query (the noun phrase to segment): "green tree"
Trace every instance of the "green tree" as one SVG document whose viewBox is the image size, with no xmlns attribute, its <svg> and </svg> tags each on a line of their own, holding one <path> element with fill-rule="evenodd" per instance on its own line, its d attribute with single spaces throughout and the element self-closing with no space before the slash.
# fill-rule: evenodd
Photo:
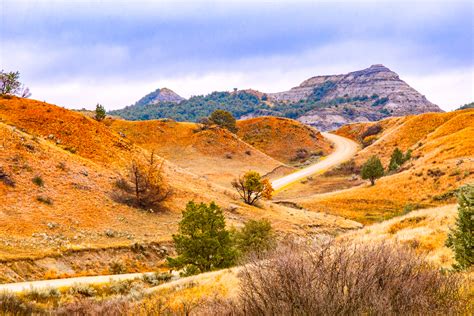
<svg viewBox="0 0 474 316">
<path fill-rule="evenodd" d="M 253 205 L 261 198 L 271 199 L 272 194 L 274 190 L 273 189 L 270 182 L 266 179 L 262 179 L 260 174 L 255 171 L 248 171 L 242 176 L 237 179 L 232 181 L 231 184 L 237 191 L 246 204 Z"/>
<path fill-rule="evenodd" d="M 100 104 L 98 104 L 96 105 L 95 114 L 95 119 L 98 121 L 102 121 L 106 116 L 106 112 L 105 108 Z"/>
<path fill-rule="evenodd" d="M 250 220 L 246 222 L 243 228 L 239 231 L 235 233 L 235 241 L 237 249 L 244 255 L 253 252 L 258 254 L 266 251 L 270 249 L 274 246 L 275 242 L 274 233 L 271 225 L 268 220 L 262 219 L 264 220 Z"/>
<path fill-rule="evenodd" d="M 182 214 L 182 219 L 179 224 L 179 229 L 178 234 L 173 235 L 173 238 L 178 256 L 175 258 L 167 258 L 168 263 L 171 267 L 184 268 L 185 270 L 184 274 L 188 275 L 228 267 L 234 264 L 237 254 L 233 246 L 232 240 L 229 232 L 225 226 L 225 219 L 222 210 L 213 202 L 209 205 L 203 203 L 197 204 L 191 201 L 187 205 Z"/>
<path fill-rule="evenodd" d="M 236 120 L 233 115 L 229 112 L 224 110 L 216 110 L 210 115 L 209 120 L 210 121 L 215 124 L 221 127 L 228 129 L 230 132 L 235 133 L 237 132 Z"/>
<path fill-rule="evenodd" d="M 3 69 L 0 73 L 0 95 L 15 95 L 26 98 L 31 96 L 29 89 L 23 86 L 19 80 L 20 74 L 18 71 L 14 72 L 4 72 Z"/>
<path fill-rule="evenodd" d="M 388 171 L 393 171 L 397 169 L 403 164 L 404 160 L 404 156 L 402 151 L 397 147 L 398 148 L 395 148 L 391 156 L 391 158 L 388 169 L 390 170 Z"/>
<path fill-rule="evenodd" d="M 361 175 L 363 179 L 368 179 L 371 181 L 371 185 L 375 185 L 375 180 L 383 176 L 384 174 L 384 169 L 380 160 L 377 156 L 373 156 L 368 159 L 366 163 L 362 166 Z"/>
<path fill-rule="evenodd" d="M 449 234 L 445 245 L 454 251 L 456 262 L 457 262 L 453 267 L 458 270 L 462 270 L 470 268 L 474 262 L 474 238 L 473 234 L 474 230 L 474 185 L 468 185 L 468 186 L 461 188 L 458 198 L 458 216 L 454 227 Z"/>
<path fill-rule="evenodd" d="M 410 149 L 409 148 L 405 154 L 397 147 L 398 148 L 395 148 L 391 156 L 391 159 L 388 168 L 389 171 L 395 171 L 407 161 L 411 159 L 412 150 Z"/>
</svg>

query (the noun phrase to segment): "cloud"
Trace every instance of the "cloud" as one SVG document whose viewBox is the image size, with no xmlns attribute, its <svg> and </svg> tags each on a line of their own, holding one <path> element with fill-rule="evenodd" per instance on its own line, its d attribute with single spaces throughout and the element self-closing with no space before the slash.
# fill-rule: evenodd
<svg viewBox="0 0 474 316">
<path fill-rule="evenodd" d="M 410 2 L 401 1 L 297 2 L 241 2 L 99 1 L 26 1 L 14 2 L 5 0 L 0 2 L 2 16 L 0 63 L 6 70 L 19 70 L 24 81 L 30 86 L 34 97 L 70 107 L 93 107 L 98 101 L 111 108 L 116 108 L 131 104 L 149 91 L 166 86 L 185 96 L 207 93 L 216 90 L 250 87 L 270 92 L 286 90 L 313 75 L 343 73 L 364 68 L 376 63 L 384 63 L 434 102 L 446 107 L 473 99 L 473 89 L 465 83 L 472 82 L 473 20 L 473 5 L 466 1 L 444 2 L 440 1 Z M 456 81 L 456 74 L 464 79 Z M 459 81 L 457 87 L 450 83 Z"/>
</svg>

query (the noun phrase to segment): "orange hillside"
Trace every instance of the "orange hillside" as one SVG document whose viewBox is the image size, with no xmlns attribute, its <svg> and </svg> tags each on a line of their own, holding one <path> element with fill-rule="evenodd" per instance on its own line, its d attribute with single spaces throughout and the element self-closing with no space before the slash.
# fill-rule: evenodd
<svg viewBox="0 0 474 316">
<path fill-rule="evenodd" d="M 271 117 L 258 117 L 255 118 L 237 121 L 237 125 L 239 129 L 238 134 L 241 139 L 262 151 L 272 157 L 285 163 L 297 162 L 309 158 L 312 154 L 317 155 L 327 155 L 331 150 L 331 146 L 316 129 L 305 125 L 297 121 L 285 118 Z"/>
<path fill-rule="evenodd" d="M 378 155 L 386 168 L 392 152 L 397 146 L 405 152 L 408 148 L 413 150 L 411 161 L 405 163 L 399 173 L 383 177 L 372 187 L 365 185 L 338 193 L 313 196 L 296 200 L 302 205 L 313 210 L 326 212 L 340 215 L 365 223 L 370 223 L 386 218 L 401 214 L 412 209 L 453 202 L 454 197 L 453 190 L 464 184 L 474 182 L 474 110 L 466 110 L 446 113 L 431 113 L 385 120 L 379 124 L 389 126 L 381 132 L 374 143 L 360 151 L 356 156 L 356 164 L 361 165 L 369 156 Z M 338 134 L 345 134 L 352 129 L 352 125 L 338 130 Z M 359 131 L 362 124 L 356 124 Z"/>
<path fill-rule="evenodd" d="M 177 122 L 168 120 L 134 121 L 114 120 L 108 120 L 106 124 L 110 124 L 112 128 L 134 143 L 148 150 L 154 150 L 157 154 L 194 173 L 205 177 L 224 186 L 230 186 L 230 182 L 242 173 L 251 169 L 265 174 L 280 166 L 281 163 L 262 153 L 241 140 L 233 134 L 224 129 L 214 128 L 200 131 L 198 124 Z"/>
</svg>

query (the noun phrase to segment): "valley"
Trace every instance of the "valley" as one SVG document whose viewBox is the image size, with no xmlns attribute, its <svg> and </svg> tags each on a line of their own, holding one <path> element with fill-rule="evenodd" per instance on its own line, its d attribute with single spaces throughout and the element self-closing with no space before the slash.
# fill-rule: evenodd
<svg viewBox="0 0 474 316">
<path fill-rule="evenodd" d="M 404 245 L 436 266 L 447 268 L 454 263 L 453 254 L 444 242 L 456 216 L 456 191 L 474 182 L 474 113 L 472 109 L 443 113 L 429 113 L 389 118 L 376 122 L 367 122 L 345 125 L 331 133 L 322 132 L 291 119 L 266 116 L 236 121 L 237 134 L 219 126 L 169 120 L 128 121 L 112 117 L 98 121 L 83 113 L 68 110 L 39 101 L 11 97 L 0 99 L 0 169 L 2 176 L 0 183 L 0 271 L 2 288 L 23 292 L 18 281 L 44 292 L 57 284 L 73 289 L 78 280 L 91 288 L 104 286 L 105 278 L 113 276 L 106 284 L 124 284 L 168 273 L 166 258 L 176 254 L 172 238 L 178 228 L 182 210 L 188 201 L 209 203 L 214 200 L 222 209 L 228 226 L 238 230 L 251 220 L 268 220 L 280 242 L 297 238 L 317 244 L 334 239 L 344 243 L 394 242 Z M 212 296 L 235 297 L 240 278 L 239 267 L 186 278 L 175 276 L 161 285 L 143 285 L 144 304 L 160 295 L 172 310 L 184 300 L 190 304 L 198 304 Z M 133 161 L 146 162 L 150 156 L 160 160 L 160 169 L 172 195 L 157 209 L 140 209 L 116 200 L 118 180 L 126 176 Z M 233 187 L 233 180 L 252 169 L 271 181 L 274 190 L 272 200 L 263 199 L 253 206 L 244 203 Z M 372 186 L 359 175 L 362 165 L 375 154 L 387 172 Z M 395 170 L 388 171 L 392 153 L 397 147 L 404 153 L 410 151 L 410 157 Z"/>
</svg>

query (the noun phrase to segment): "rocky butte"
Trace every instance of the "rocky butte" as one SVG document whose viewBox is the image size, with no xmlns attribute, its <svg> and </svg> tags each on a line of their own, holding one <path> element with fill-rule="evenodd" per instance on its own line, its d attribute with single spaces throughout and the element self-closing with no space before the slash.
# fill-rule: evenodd
<svg viewBox="0 0 474 316">
<path fill-rule="evenodd" d="M 400 116 L 430 112 L 441 112 L 442 110 L 436 105 L 427 100 L 425 96 L 421 94 L 399 78 L 397 74 L 381 64 L 375 64 L 366 69 L 339 75 L 333 75 L 317 76 L 307 79 L 298 86 L 293 88 L 288 91 L 268 94 L 269 99 L 275 102 L 285 102 L 292 103 L 318 96 L 321 103 L 336 103 L 336 104 L 311 110 L 298 118 L 299 121 L 316 126 L 322 130 L 330 130 L 348 123 L 378 120 L 390 116 Z"/>
</svg>

